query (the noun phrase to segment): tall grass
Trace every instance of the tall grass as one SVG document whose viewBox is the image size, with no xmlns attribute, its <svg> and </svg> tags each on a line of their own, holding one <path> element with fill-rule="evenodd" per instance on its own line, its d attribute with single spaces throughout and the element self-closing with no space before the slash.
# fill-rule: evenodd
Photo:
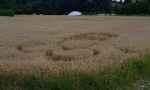
<svg viewBox="0 0 150 90">
<path fill-rule="evenodd" d="M 146 57 L 132 60 L 123 64 L 122 65 L 117 67 L 104 69 L 104 70 L 98 73 L 85 73 L 67 72 L 62 75 L 57 77 L 53 77 L 44 75 L 38 76 L 35 74 L 30 75 L 23 80 L 19 80 L 15 77 L 11 78 L 6 74 L 0 73 L 0 90 L 42 90 L 108 90 L 127 89 L 131 85 L 139 80 L 150 80 L 150 57 L 148 56 Z"/>
</svg>

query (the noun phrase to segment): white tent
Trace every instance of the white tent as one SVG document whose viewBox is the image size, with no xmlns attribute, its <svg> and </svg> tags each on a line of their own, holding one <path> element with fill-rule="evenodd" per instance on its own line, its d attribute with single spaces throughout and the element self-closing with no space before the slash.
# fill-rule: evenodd
<svg viewBox="0 0 150 90">
<path fill-rule="evenodd" d="M 77 11 L 73 11 L 69 13 L 68 16 L 78 16 L 82 15 L 82 13 Z"/>
</svg>

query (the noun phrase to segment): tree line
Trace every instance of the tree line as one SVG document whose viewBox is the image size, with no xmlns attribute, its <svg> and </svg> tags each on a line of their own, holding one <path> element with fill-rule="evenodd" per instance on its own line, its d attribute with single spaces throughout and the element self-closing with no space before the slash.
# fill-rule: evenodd
<svg viewBox="0 0 150 90">
<path fill-rule="evenodd" d="M 113 1 L 111 0 L 0 0 L 0 10 L 9 10 L 14 11 L 15 14 L 37 14 L 54 15 L 59 15 L 66 14 L 72 11 L 79 11 L 85 14 L 91 14 L 108 13 L 127 14 L 150 14 L 150 0 L 125 0 L 124 2 L 121 0 L 118 2 L 114 0 Z"/>
<path fill-rule="evenodd" d="M 111 12 L 111 0 L 0 0 L 0 9 L 9 9 L 13 10 L 16 14 L 34 14 L 32 13 L 40 14 L 44 14 L 49 15 L 49 14 L 53 15 L 54 14 L 65 14 L 71 11 L 76 10 L 86 13 L 91 13 L 95 14 L 93 13 L 107 12 Z"/>
<path fill-rule="evenodd" d="M 114 6 L 113 9 L 114 7 L 114 12 L 118 14 L 141 14 L 145 15 L 146 14 L 150 14 L 150 0 L 125 0 L 124 3 L 119 4 Z"/>
</svg>

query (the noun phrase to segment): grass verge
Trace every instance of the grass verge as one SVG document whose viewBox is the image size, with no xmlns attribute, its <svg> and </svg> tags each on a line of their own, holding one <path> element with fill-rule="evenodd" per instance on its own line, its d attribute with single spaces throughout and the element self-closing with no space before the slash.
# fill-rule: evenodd
<svg viewBox="0 0 150 90">
<path fill-rule="evenodd" d="M 1 73 L 0 74 L 0 90 L 119 90 L 126 90 L 131 85 L 136 82 L 142 79 L 143 80 L 150 80 L 150 56 L 138 59 L 135 59 L 125 63 L 119 67 L 113 68 L 108 68 L 98 73 L 91 73 L 87 74 L 81 73 L 83 74 L 75 73 L 70 73 L 70 72 L 60 76 L 61 77 L 49 77 L 45 75 L 41 76 L 37 76 L 36 74 L 33 74 L 29 76 L 25 79 L 21 81 L 17 82 L 18 81 L 14 78 L 11 78 L 8 76 Z"/>
</svg>

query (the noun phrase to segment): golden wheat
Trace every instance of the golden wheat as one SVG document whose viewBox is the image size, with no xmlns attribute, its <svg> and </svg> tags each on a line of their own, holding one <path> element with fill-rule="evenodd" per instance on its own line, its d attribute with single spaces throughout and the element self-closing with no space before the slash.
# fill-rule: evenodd
<svg viewBox="0 0 150 90">
<path fill-rule="evenodd" d="M 113 17 L 109 16 L 103 17 L 105 16 L 81 16 L 77 17 L 57 16 L 27 16 L 21 15 L 23 16 L 16 16 L 12 18 L 6 17 L 0 17 L 0 21 L 4 23 L 0 23 L 0 73 L 3 72 L 13 77 L 16 76 L 20 77 L 24 77 L 32 73 L 36 73 L 37 75 L 46 74 L 48 75 L 58 73 L 56 74 L 64 73 L 64 71 L 70 71 L 85 72 L 96 71 L 105 67 L 110 66 L 116 65 L 125 62 L 128 58 L 137 57 L 141 57 L 145 55 L 143 54 L 149 53 L 150 49 L 150 24 L 149 26 L 150 21 L 150 17 L 133 17 L 117 16 Z M 28 52 L 23 53 L 27 50 Z"/>
</svg>

